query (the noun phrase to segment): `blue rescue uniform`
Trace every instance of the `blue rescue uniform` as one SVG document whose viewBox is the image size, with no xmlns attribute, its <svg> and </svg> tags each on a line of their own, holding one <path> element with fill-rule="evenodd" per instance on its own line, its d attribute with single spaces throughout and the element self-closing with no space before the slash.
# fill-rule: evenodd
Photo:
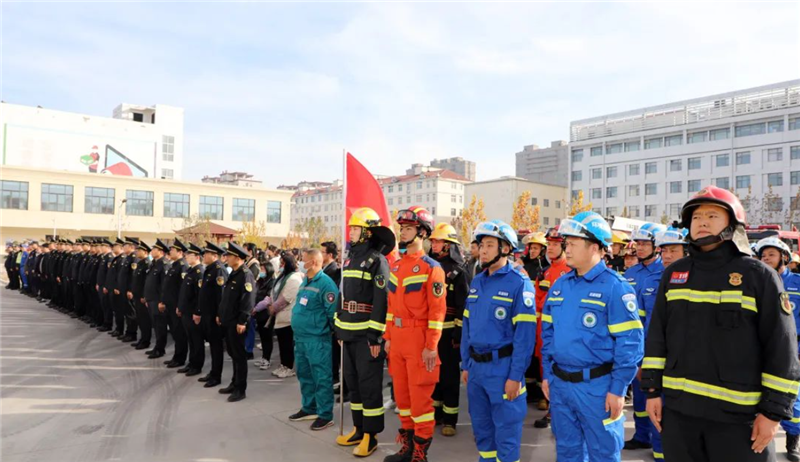
<svg viewBox="0 0 800 462">
<path fill-rule="evenodd" d="M 793 273 L 787 268 L 785 268 L 781 275 L 785 291 L 788 293 L 798 336 L 798 340 L 800 340 L 800 308 L 800 279 L 800 274 Z M 787 434 L 794 435 L 800 435 L 800 400 L 796 400 L 793 409 L 793 419 L 781 421 L 781 425 Z"/>
</svg>

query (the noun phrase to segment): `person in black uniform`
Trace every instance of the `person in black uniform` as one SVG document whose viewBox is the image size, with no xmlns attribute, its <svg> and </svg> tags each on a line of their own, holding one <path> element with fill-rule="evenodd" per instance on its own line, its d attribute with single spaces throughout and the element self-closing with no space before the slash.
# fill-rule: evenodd
<svg viewBox="0 0 800 462">
<path fill-rule="evenodd" d="M 252 273 L 244 266 L 244 262 L 248 257 L 248 251 L 231 241 L 227 247 L 228 263 L 233 270 L 224 285 L 216 323 L 223 328 L 228 351 L 233 363 L 233 377 L 229 386 L 219 390 L 220 394 L 230 394 L 227 401 L 236 402 L 245 399 L 247 383 L 247 357 L 245 347 L 245 339 L 248 321 L 255 304 L 255 279 Z"/>
<path fill-rule="evenodd" d="M 107 332 L 112 329 L 113 317 L 113 310 L 111 302 L 111 298 L 106 288 L 107 274 L 115 257 L 111 249 L 113 245 L 108 239 L 101 240 L 101 248 L 100 252 L 102 256 L 99 262 L 95 286 L 100 302 L 102 313 L 102 321 L 100 326 L 96 329 L 101 332 Z"/>
<path fill-rule="evenodd" d="M 380 215 L 368 208 L 360 208 L 353 213 L 349 222 L 351 249 L 343 265 L 342 278 L 343 303 L 337 310 L 334 321 L 336 336 L 342 343 L 343 370 L 345 384 L 348 389 L 354 428 L 350 433 L 338 437 L 336 441 L 339 446 L 355 446 L 354 455 L 365 458 L 377 448 L 377 435 L 384 430 L 384 414 L 382 394 L 383 380 L 383 367 L 386 356 L 383 346 L 383 336 L 386 321 L 389 273 L 389 266 L 385 256 L 394 250 L 396 241 L 394 233 L 381 223 Z"/>
<path fill-rule="evenodd" d="M 97 239 L 93 241 L 94 256 L 93 254 L 90 270 L 87 276 L 86 288 L 90 299 L 90 306 L 92 306 L 92 319 L 90 323 L 90 327 L 95 328 L 103 324 L 103 310 L 101 300 L 96 287 L 97 277 L 103 262 L 103 244 L 101 239 Z"/>
<path fill-rule="evenodd" d="M 204 387 L 211 388 L 221 384 L 221 376 L 223 365 L 223 341 L 225 333 L 217 322 L 217 316 L 222 298 L 223 287 L 229 275 L 219 259 L 225 250 L 207 240 L 203 255 L 205 268 L 200 286 L 197 308 L 192 317 L 194 323 L 202 328 L 204 339 L 208 341 L 211 359 L 211 369 L 208 375 L 197 380 L 205 383 Z M 201 369 L 204 362 L 204 346 L 201 341 L 201 347 L 198 352 L 197 362 Z"/>
<path fill-rule="evenodd" d="M 122 253 L 124 243 L 121 239 L 117 238 L 112 247 L 112 252 L 114 256 L 110 264 L 106 273 L 105 289 L 104 293 L 108 295 L 111 308 L 113 313 L 112 320 L 113 329 L 108 334 L 114 337 L 118 337 L 124 335 L 124 326 L 120 323 L 119 308 L 120 303 L 119 300 L 120 297 L 119 292 L 116 288 L 119 269 L 125 257 Z"/>
<path fill-rule="evenodd" d="M 84 239 L 82 243 L 82 250 L 77 273 L 77 289 L 80 293 L 79 296 L 82 306 L 80 310 L 80 319 L 88 324 L 91 324 L 91 317 L 93 313 L 93 307 L 91 299 L 89 297 L 89 276 L 91 273 L 91 267 L 93 256 L 92 241 L 89 239 Z"/>
<path fill-rule="evenodd" d="M 323 267 L 322 271 L 334 281 L 338 287 L 341 283 L 341 269 L 336 260 L 338 257 L 338 248 L 335 242 L 329 241 L 321 243 L 321 249 L 323 253 Z M 341 348 L 334 332 L 332 332 L 332 368 L 334 388 L 334 392 L 338 394 L 342 391 L 340 377 Z M 341 305 L 341 297 L 338 297 L 338 304 Z M 345 387 L 345 393 L 347 392 Z"/>
<path fill-rule="evenodd" d="M 46 240 L 41 246 L 42 251 L 40 260 L 38 264 L 40 281 L 40 291 L 37 300 L 41 302 L 46 302 L 49 297 L 48 265 L 50 258 L 50 242 Z"/>
<path fill-rule="evenodd" d="M 139 241 L 136 251 L 136 260 L 131 264 L 132 274 L 131 282 L 128 293 L 128 298 L 130 302 L 134 307 L 136 317 L 139 330 L 141 334 L 138 341 L 133 345 L 136 350 L 141 350 L 149 348 L 150 344 L 152 325 L 145 298 L 145 286 L 149 265 L 148 255 L 152 249 L 144 242 Z"/>
<path fill-rule="evenodd" d="M 185 364 L 188 351 L 186 336 L 177 311 L 178 307 L 178 300 L 180 293 L 181 283 L 187 272 L 187 266 L 183 256 L 187 248 L 177 237 L 169 249 L 169 257 L 172 262 L 168 268 L 163 280 L 160 302 L 158 306 L 159 310 L 167 315 L 169 322 L 169 329 L 175 344 L 173 356 L 170 360 L 165 362 L 168 368 L 178 368 Z"/>
<path fill-rule="evenodd" d="M 151 317 L 155 333 L 156 339 L 154 349 L 145 351 L 149 359 L 164 357 L 167 340 L 167 326 L 169 319 L 164 310 L 161 309 L 161 294 L 167 269 L 168 261 L 164 256 L 170 249 L 158 238 L 151 250 L 151 255 L 153 259 L 150 265 L 147 275 L 144 292 L 145 302 Z M 149 342 L 151 337 L 145 337 L 143 341 Z"/>
<path fill-rule="evenodd" d="M 197 311 L 199 290 L 202 283 L 203 269 L 200 261 L 202 249 L 191 242 L 185 253 L 188 270 L 182 282 L 179 296 L 178 313 L 181 323 L 181 327 L 185 332 L 189 353 L 189 361 L 185 367 L 178 369 L 178 373 L 184 373 L 189 377 L 201 374 L 202 364 L 202 354 L 197 350 L 204 350 L 204 344 L 201 329 L 194 321 L 193 317 Z"/>
<path fill-rule="evenodd" d="M 4 263 L 4 267 L 6 271 L 9 281 L 5 288 L 11 290 L 9 289 L 13 289 L 13 269 L 15 258 L 13 243 L 8 241 L 6 244 L 6 257 Z"/>
<path fill-rule="evenodd" d="M 641 388 L 648 393 L 647 411 L 657 430 L 662 432 L 665 460 L 685 462 L 723 461 L 775 461 L 775 449 L 772 441 L 780 421 L 791 419 L 800 379 L 796 332 L 789 298 L 777 273 L 757 259 L 751 258 L 745 230 L 745 212 L 738 198 L 730 191 L 710 186 L 699 192 L 682 207 L 682 227 L 689 228 L 689 255 L 670 265 L 662 276 L 646 341 Z"/>
<path fill-rule="evenodd" d="M 80 267 L 82 263 L 83 255 L 83 239 L 79 238 L 74 241 L 67 279 L 69 283 L 70 303 L 69 302 L 70 318 L 77 318 L 83 315 L 83 299 L 79 284 Z"/>
<path fill-rule="evenodd" d="M 133 316 L 133 308 L 131 304 L 131 298 L 127 297 L 130 290 L 130 285 L 132 278 L 132 266 L 135 261 L 134 251 L 138 246 L 138 240 L 126 236 L 124 241 L 122 257 L 117 273 L 117 284 L 115 288 L 115 295 L 118 295 L 117 300 L 119 305 L 116 314 L 116 322 L 122 327 L 124 327 L 124 335 L 119 338 L 122 342 L 131 342 L 136 340 L 137 332 L 136 326 L 132 324 L 131 319 Z"/>
<path fill-rule="evenodd" d="M 458 420 L 461 370 L 460 365 L 461 361 L 460 344 L 463 315 L 469 290 L 469 286 L 466 266 L 462 255 L 457 233 L 454 227 L 446 223 L 438 223 L 430 236 L 431 246 L 430 256 L 440 264 L 445 274 L 446 294 L 446 314 L 441 338 L 438 344 L 438 352 L 441 363 L 439 380 L 433 392 L 435 422 L 442 425 L 442 436 L 456 436 L 456 425 Z"/>
</svg>

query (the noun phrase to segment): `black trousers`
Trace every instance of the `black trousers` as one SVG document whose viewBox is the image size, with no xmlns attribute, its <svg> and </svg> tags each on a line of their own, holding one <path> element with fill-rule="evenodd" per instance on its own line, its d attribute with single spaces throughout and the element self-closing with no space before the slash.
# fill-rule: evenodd
<svg viewBox="0 0 800 462">
<path fill-rule="evenodd" d="M 209 348 L 211 359 L 211 370 L 208 375 L 220 381 L 223 368 L 224 360 L 224 348 L 223 344 L 225 336 L 225 332 L 221 326 L 217 325 L 216 320 L 216 316 L 211 314 L 203 314 L 202 321 L 204 339 L 209 342 Z"/>
<path fill-rule="evenodd" d="M 275 333 L 277 337 L 281 364 L 287 368 L 292 369 L 294 366 L 294 345 L 293 332 L 291 326 L 288 326 L 275 329 Z"/>
<path fill-rule="evenodd" d="M 126 293 L 123 301 L 125 301 L 124 320 L 126 328 L 125 330 L 125 334 L 135 339 L 137 337 L 138 327 L 138 317 L 136 307 L 136 303 L 135 299 L 128 299 Z"/>
<path fill-rule="evenodd" d="M 665 405 L 662 417 L 662 441 L 665 460 L 685 462 L 773 462 L 777 460 L 773 440 L 761 454 L 754 453 L 751 448 L 752 443 L 750 439 L 753 428 L 748 424 L 728 424 L 690 417 L 669 409 Z"/>
<path fill-rule="evenodd" d="M 99 291 L 94 285 L 89 288 L 91 289 L 93 302 L 95 306 L 95 316 L 94 320 L 96 325 L 103 325 L 105 320 L 105 315 L 103 301 L 102 286 Z"/>
<path fill-rule="evenodd" d="M 161 352 L 165 351 L 167 341 L 169 317 L 166 311 L 162 313 L 158 308 L 158 300 L 151 300 L 147 302 L 149 310 L 153 319 L 153 323 L 154 327 L 156 340 L 154 349 Z"/>
<path fill-rule="evenodd" d="M 113 328 L 114 311 L 113 306 L 113 292 L 103 293 L 104 288 L 101 286 L 100 291 L 101 302 L 103 309 L 103 326 L 109 329 Z"/>
<path fill-rule="evenodd" d="M 271 357 L 273 349 L 273 342 L 274 324 L 275 320 L 273 316 L 266 325 L 262 326 L 257 323 L 257 331 L 259 335 L 262 347 L 262 358 L 271 361 Z"/>
<path fill-rule="evenodd" d="M 182 319 L 177 314 L 177 307 L 167 307 L 167 311 L 169 322 L 169 326 L 175 346 L 172 361 L 185 364 L 188 353 L 188 345 L 186 331 L 182 323 Z"/>
<path fill-rule="evenodd" d="M 454 347 L 452 341 L 453 328 L 442 330 L 442 335 L 438 345 L 438 351 L 441 363 L 439 381 L 434 389 L 433 396 L 436 421 L 446 425 L 456 426 L 458 419 L 460 387 L 460 360 L 460 349 Z"/>
<path fill-rule="evenodd" d="M 141 302 L 141 298 L 135 299 L 136 314 L 138 323 L 138 327 L 141 334 L 140 340 L 142 344 L 150 345 L 152 335 L 152 319 L 151 314 L 146 304 Z"/>
<path fill-rule="evenodd" d="M 225 337 L 228 353 L 231 358 L 233 365 L 233 371 L 232 384 L 236 390 L 243 392 L 247 389 L 247 355 L 245 347 L 246 330 L 243 334 L 238 334 L 236 328 L 237 326 L 235 322 L 223 326 L 225 330 Z"/>
<path fill-rule="evenodd" d="M 376 358 L 372 357 L 367 339 L 363 338 L 356 341 L 343 343 L 342 352 L 344 363 L 344 379 L 348 389 L 352 409 L 354 405 L 362 404 L 352 411 L 352 419 L 355 427 L 361 428 L 363 432 L 375 434 L 382 432 L 384 428 L 384 414 L 364 417 L 362 409 L 382 409 L 383 405 L 382 395 L 383 367 L 386 355 L 384 351 Z"/>
<path fill-rule="evenodd" d="M 202 370 L 205 357 L 205 353 L 203 329 L 200 325 L 195 324 L 192 314 L 187 312 L 182 312 L 181 320 L 187 337 L 189 364 L 193 369 Z"/>
<path fill-rule="evenodd" d="M 84 298 L 84 293 L 82 284 L 76 282 L 72 282 L 72 288 L 74 308 L 75 313 L 79 316 L 84 316 L 86 313 L 86 302 Z"/>
<path fill-rule="evenodd" d="M 125 315 L 128 301 L 125 294 L 121 293 L 119 294 L 115 294 L 111 291 L 113 303 L 114 319 L 114 329 L 116 332 L 123 333 L 125 332 Z"/>
</svg>

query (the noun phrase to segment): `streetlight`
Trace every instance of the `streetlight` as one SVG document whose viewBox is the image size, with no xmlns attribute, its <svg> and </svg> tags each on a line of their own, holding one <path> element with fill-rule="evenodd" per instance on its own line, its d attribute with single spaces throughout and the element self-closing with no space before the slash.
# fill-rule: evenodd
<svg viewBox="0 0 800 462">
<path fill-rule="evenodd" d="M 118 219 L 117 223 L 118 233 L 118 239 L 122 238 L 121 237 L 121 221 L 122 207 L 127 201 L 127 199 L 121 199 L 120 204 L 118 208 Z"/>
</svg>

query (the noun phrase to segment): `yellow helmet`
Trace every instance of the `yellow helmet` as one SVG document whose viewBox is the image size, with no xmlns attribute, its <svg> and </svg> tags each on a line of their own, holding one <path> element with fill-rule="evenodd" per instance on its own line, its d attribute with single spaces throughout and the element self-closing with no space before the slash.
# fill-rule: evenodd
<svg viewBox="0 0 800 462">
<path fill-rule="evenodd" d="M 358 209 L 352 214 L 348 224 L 350 226 L 356 226 L 366 228 L 380 226 L 381 224 L 381 218 L 373 209 L 366 207 Z"/>
<path fill-rule="evenodd" d="M 461 245 L 458 239 L 458 235 L 454 227 L 449 224 L 445 223 L 438 223 L 435 227 L 429 239 L 437 239 Z"/>
<path fill-rule="evenodd" d="M 625 233 L 621 231 L 614 231 L 612 234 L 612 244 L 625 244 L 629 242 L 630 240 L 629 236 Z"/>
<path fill-rule="evenodd" d="M 545 237 L 545 233 L 541 232 L 533 232 L 535 233 L 530 233 L 525 236 L 522 241 L 522 245 L 526 246 L 530 244 L 539 244 L 543 246 L 547 246 L 547 242 Z"/>
</svg>

